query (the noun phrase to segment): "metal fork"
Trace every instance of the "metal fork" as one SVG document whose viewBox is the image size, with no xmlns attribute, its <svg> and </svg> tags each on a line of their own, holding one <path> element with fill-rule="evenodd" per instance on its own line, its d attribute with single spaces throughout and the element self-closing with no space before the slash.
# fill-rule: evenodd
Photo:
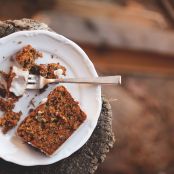
<svg viewBox="0 0 174 174">
<path fill-rule="evenodd" d="M 107 76 L 101 77 L 83 78 L 67 78 L 51 79 L 47 79 L 41 76 L 30 74 L 29 75 L 28 80 L 26 88 L 29 89 L 41 89 L 46 85 L 52 83 L 73 83 L 90 84 L 121 84 L 121 76 L 117 75 L 118 76 Z"/>
</svg>

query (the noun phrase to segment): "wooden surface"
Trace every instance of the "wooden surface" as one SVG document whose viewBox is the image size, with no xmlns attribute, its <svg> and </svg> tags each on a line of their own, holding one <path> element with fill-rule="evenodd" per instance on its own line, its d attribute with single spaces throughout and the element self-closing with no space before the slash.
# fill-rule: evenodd
<svg viewBox="0 0 174 174">
<path fill-rule="evenodd" d="M 100 2 L 92 1 L 88 2 L 84 0 L 67 1 L 63 0 L 59 0 L 56 8 L 51 11 L 40 12 L 34 15 L 34 18 L 47 22 L 55 31 L 70 38 L 71 39 L 83 44 L 87 44 L 97 46 L 103 44 L 108 45 L 109 47 L 125 49 L 138 50 L 144 51 L 155 52 L 174 55 L 173 45 L 174 41 L 174 32 L 171 24 L 165 14 L 161 3 L 153 0 L 148 3 L 141 1 L 135 1 L 127 0 L 126 5 L 116 5 L 116 3 L 109 3 L 105 1 Z"/>
<path fill-rule="evenodd" d="M 129 75 L 122 76 L 122 88 L 108 87 L 103 87 L 103 93 L 109 98 L 118 100 L 111 102 L 113 114 L 113 130 L 116 136 L 116 142 L 114 147 L 108 155 L 105 161 L 99 168 L 96 174 L 132 174 L 174 174 L 174 138 L 173 140 L 174 132 L 174 86 L 174 77 L 148 76 L 146 74 L 138 75 L 133 75 L 129 74 Z"/>
<path fill-rule="evenodd" d="M 97 126 L 88 142 L 79 150 L 75 153 L 69 157 L 61 161 L 51 165 L 45 166 L 25 167 L 13 164 L 5 161 L 1 159 L 0 162 L 0 174 L 12 174 L 10 173 L 17 174 L 58 174 L 82 174 L 80 173 L 86 174 L 95 172 L 99 164 L 105 160 L 107 154 L 112 147 L 114 142 L 114 136 L 112 130 L 112 114 L 110 106 L 108 102 L 104 98 L 102 108 L 99 120 Z M 9 20 L 4 22 L 0 21 L 0 37 L 2 37 L 19 30 L 28 30 L 35 29 L 33 30 L 41 29 L 48 30 L 47 25 L 36 22 L 32 20 L 25 19 L 23 20 L 19 20 L 13 21 Z"/>
<path fill-rule="evenodd" d="M 170 21 L 166 11 L 161 1 L 153 0 L 148 1 L 138 0 L 119 0 L 113 1 L 101 0 L 103 1 L 95 0 L 96 1 L 78 0 L 71 1 L 63 0 L 43 0 L 45 1 L 36 0 L 33 7 L 33 1 L 18 1 L 14 0 L 14 3 L 7 1 L 0 2 L 0 19 L 19 18 L 26 16 L 33 17 L 49 24 L 55 31 L 81 43 L 85 43 L 97 45 L 103 43 L 103 42 L 113 47 L 137 50 L 151 51 L 170 54 L 174 55 L 173 46 L 174 38 L 173 23 Z M 12 13 L 8 13 L 14 9 L 17 9 Z"/>
<path fill-rule="evenodd" d="M 79 45 L 85 50 L 85 51 L 93 62 L 98 72 L 101 72 L 101 74 L 106 75 L 110 75 L 119 73 L 122 74 L 133 74 L 150 75 L 154 74 L 156 76 L 169 76 L 173 77 L 174 73 L 174 56 L 156 53 L 141 51 L 137 51 L 122 49 L 117 49 L 111 48 L 106 45 L 94 46 L 82 44 Z"/>
</svg>

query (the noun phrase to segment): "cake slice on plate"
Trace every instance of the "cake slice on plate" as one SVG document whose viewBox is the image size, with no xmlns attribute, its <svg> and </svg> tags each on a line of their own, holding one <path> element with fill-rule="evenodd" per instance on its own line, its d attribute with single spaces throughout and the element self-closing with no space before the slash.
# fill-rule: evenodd
<svg viewBox="0 0 174 174">
<path fill-rule="evenodd" d="M 23 141 L 37 148 L 44 153 L 49 156 L 54 154 L 59 147 L 66 141 L 79 126 L 83 123 L 86 118 L 86 114 L 82 111 L 78 103 L 72 97 L 65 87 L 61 86 L 58 86 L 49 94 L 46 102 L 40 105 L 33 111 L 29 114 L 19 126 L 17 130 L 17 134 L 21 137 Z"/>
</svg>

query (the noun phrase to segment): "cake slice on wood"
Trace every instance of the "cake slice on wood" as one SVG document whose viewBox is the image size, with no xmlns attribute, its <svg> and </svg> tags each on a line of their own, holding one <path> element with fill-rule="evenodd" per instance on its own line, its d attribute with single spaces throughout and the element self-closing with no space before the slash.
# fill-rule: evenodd
<svg viewBox="0 0 174 174">
<path fill-rule="evenodd" d="M 86 114 L 81 110 L 79 104 L 72 97 L 65 87 L 59 86 L 54 89 L 48 96 L 48 98 L 46 102 L 40 105 L 33 111 L 29 114 L 19 126 L 17 130 L 17 134 L 21 137 L 23 141 L 37 148 L 43 152 L 47 155 L 51 155 L 55 153 L 58 148 L 66 141 L 79 126 L 83 123 L 86 118 Z"/>
</svg>

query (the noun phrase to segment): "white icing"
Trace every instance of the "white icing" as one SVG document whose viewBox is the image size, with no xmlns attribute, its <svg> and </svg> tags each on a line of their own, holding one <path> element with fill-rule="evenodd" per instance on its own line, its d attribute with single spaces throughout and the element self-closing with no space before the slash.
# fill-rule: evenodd
<svg viewBox="0 0 174 174">
<path fill-rule="evenodd" d="M 15 73 L 15 77 L 13 79 L 11 83 L 11 88 L 10 86 L 9 91 L 13 93 L 17 96 L 19 96 L 23 95 L 25 91 L 28 78 L 29 72 L 27 71 L 25 71 L 15 66 L 12 67 L 12 73 L 13 71 Z"/>
<path fill-rule="evenodd" d="M 54 71 L 54 74 L 59 77 L 59 76 L 63 75 L 63 70 L 62 69 L 58 69 Z"/>
</svg>

